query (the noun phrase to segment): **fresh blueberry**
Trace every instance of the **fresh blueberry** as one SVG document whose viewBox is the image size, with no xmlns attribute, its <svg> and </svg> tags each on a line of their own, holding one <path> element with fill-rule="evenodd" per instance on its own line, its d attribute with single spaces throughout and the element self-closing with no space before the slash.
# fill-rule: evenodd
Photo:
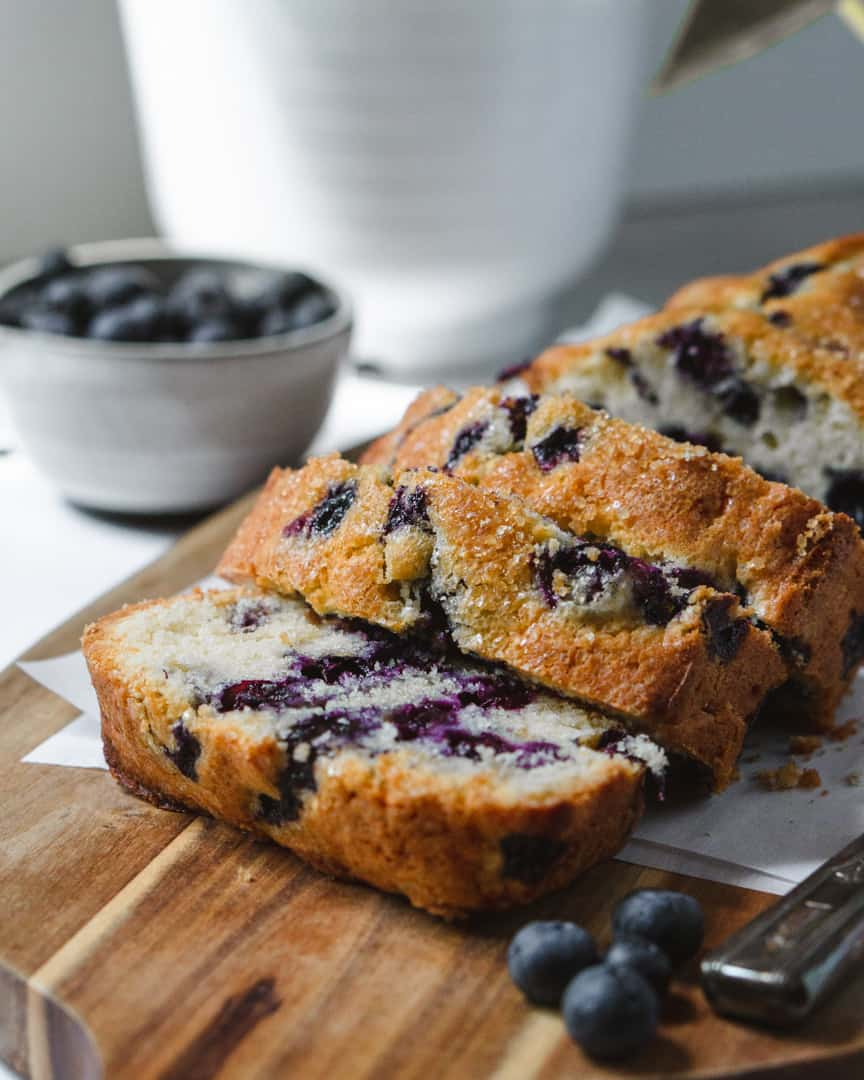
<svg viewBox="0 0 864 1080">
<path fill-rule="evenodd" d="M 698 953 L 704 937 L 704 916 L 701 906 L 695 898 L 680 892 L 656 889 L 641 889 L 630 893 L 616 907 L 613 913 L 613 928 L 616 936 L 627 937 L 634 936 L 652 941 L 665 951 L 674 967 L 684 963 Z"/>
<path fill-rule="evenodd" d="M 291 306 L 286 308 L 280 307 L 273 308 L 264 315 L 259 325 L 259 335 L 266 336 L 281 334 L 305 328 L 322 321 L 332 315 L 334 310 L 332 303 L 326 295 L 319 291 L 308 293 Z"/>
<path fill-rule="evenodd" d="M 281 274 L 268 284 L 260 293 L 256 294 L 255 300 L 262 310 L 269 308 L 289 308 L 310 292 L 320 291 L 320 287 L 316 281 L 302 272 L 295 271 Z"/>
<path fill-rule="evenodd" d="M 24 309 L 19 316 L 20 326 L 38 332 L 71 336 L 77 333 L 77 323 L 69 314 L 43 307 L 37 306 Z"/>
<path fill-rule="evenodd" d="M 95 310 L 123 305 L 140 296 L 160 291 L 160 279 L 142 266 L 110 266 L 93 270 L 86 275 L 85 282 L 90 304 Z"/>
<path fill-rule="evenodd" d="M 57 247 L 50 249 L 43 254 L 40 259 L 37 273 L 40 278 L 47 279 L 67 273 L 74 268 L 64 248 Z"/>
<path fill-rule="evenodd" d="M 93 317 L 88 326 L 87 335 L 92 338 L 105 341 L 142 342 L 155 340 L 158 335 L 162 306 L 160 298 L 152 296 L 140 296 L 127 304 L 103 310 Z"/>
<path fill-rule="evenodd" d="M 567 987 L 562 1000 L 563 1019 L 569 1035 L 589 1056 L 603 1060 L 621 1059 L 645 1047 L 655 1035 L 659 1017 L 659 1000 L 650 984 L 634 970 L 597 965 L 585 969 L 574 978 Z"/>
<path fill-rule="evenodd" d="M 667 954 L 656 944 L 648 939 L 635 937 L 621 937 L 614 940 L 603 961 L 608 967 L 634 970 L 646 980 L 660 997 L 666 993 L 671 976 L 671 965 Z"/>
<path fill-rule="evenodd" d="M 84 276 L 79 274 L 68 274 L 55 277 L 48 282 L 40 293 L 40 302 L 46 307 L 69 315 L 74 321 L 82 321 L 90 315 L 91 306 Z"/>
<path fill-rule="evenodd" d="M 508 970 L 512 980 L 531 1002 L 544 1005 L 558 1006 L 569 982 L 582 970 L 598 962 L 598 953 L 594 940 L 586 930 L 574 923 L 561 921 L 534 921 L 523 926 L 511 940 L 507 955 Z"/>
<path fill-rule="evenodd" d="M 243 328 L 234 319 L 223 317 L 200 322 L 192 327 L 186 338 L 189 342 L 204 343 L 220 342 L 237 340 L 243 337 Z"/>
<path fill-rule="evenodd" d="M 189 270 L 175 283 L 169 295 L 168 306 L 170 312 L 189 326 L 201 322 L 224 318 L 233 314 L 234 302 L 228 288 L 223 273 L 210 269 Z"/>
</svg>

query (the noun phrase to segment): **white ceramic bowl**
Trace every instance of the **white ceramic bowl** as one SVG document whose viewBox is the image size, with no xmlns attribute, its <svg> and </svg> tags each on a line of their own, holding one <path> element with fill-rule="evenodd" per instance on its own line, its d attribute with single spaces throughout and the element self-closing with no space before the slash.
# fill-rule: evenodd
<svg viewBox="0 0 864 1080">
<path fill-rule="evenodd" d="M 0 326 L 0 380 L 17 432 L 27 452 L 69 499 L 89 507 L 111 511 L 149 513 L 178 512 L 209 508 L 242 493 L 262 478 L 271 465 L 295 462 L 312 440 L 327 411 L 337 364 L 348 348 L 352 324 L 350 304 L 344 296 L 314 273 L 337 302 L 334 315 L 308 328 L 253 340 L 200 344 L 146 344 L 94 341 Z M 215 266 L 246 278 L 279 268 L 176 254 L 154 240 L 83 245 L 68 250 L 75 264 L 84 266 L 132 261 L 171 278 L 192 267 Z M 36 274 L 36 260 L 23 260 L 0 273 L 0 298 Z"/>
</svg>

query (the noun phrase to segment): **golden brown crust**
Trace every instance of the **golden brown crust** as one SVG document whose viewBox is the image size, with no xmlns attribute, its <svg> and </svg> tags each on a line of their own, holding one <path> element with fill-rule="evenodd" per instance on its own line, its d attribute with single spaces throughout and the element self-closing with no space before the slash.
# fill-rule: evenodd
<svg viewBox="0 0 864 1080">
<path fill-rule="evenodd" d="M 830 317 L 830 337 L 817 336 L 814 329 L 827 318 L 821 303 L 808 293 L 782 301 L 783 310 L 792 310 L 793 302 L 799 309 L 811 312 L 810 321 L 797 317 L 790 326 L 781 327 L 773 324 L 760 312 L 735 308 L 675 307 L 666 309 L 621 328 L 606 336 L 586 343 L 554 346 L 542 353 L 519 378 L 534 393 L 542 393 L 553 387 L 564 376 L 578 370 L 583 365 L 595 363 L 611 348 L 634 350 L 646 343 L 656 342 L 665 332 L 708 315 L 711 330 L 722 334 L 754 362 L 795 372 L 797 376 L 843 401 L 859 416 L 864 418 L 864 381 L 860 361 L 864 339 L 857 325 L 859 306 L 847 308 L 855 325 L 850 328 L 848 319 L 840 320 L 833 311 Z M 864 304 L 864 282 L 857 280 L 854 289 L 857 304 Z"/>
<path fill-rule="evenodd" d="M 749 605 L 784 641 L 789 674 L 800 684 L 807 720 L 816 727 L 830 726 L 836 708 L 855 671 L 845 672 L 842 641 L 853 612 L 864 612 L 864 542 L 848 516 L 828 513 L 821 504 L 793 488 L 765 480 L 737 459 L 686 445 L 588 408 L 569 394 L 542 397 L 527 422 L 525 448 L 497 453 L 473 447 L 451 467 L 455 475 L 493 490 L 515 494 L 569 531 L 605 537 L 639 558 L 675 560 L 707 572 L 726 589 L 744 588 Z M 427 466 L 444 466 L 459 432 L 490 417 L 506 396 L 502 389 L 473 388 L 447 414 L 399 428 L 392 447 L 394 473 Z M 579 457 L 543 472 L 531 448 L 557 427 L 580 432 Z"/>
<path fill-rule="evenodd" d="M 623 758 L 605 758 L 594 776 L 519 801 L 498 796 L 483 777 L 451 783 L 414 764 L 408 766 L 402 753 L 385 753 L 374 759 L 343 753 L 316 770 L 317 790 L 306 797 L 299 820 L 281 825 L 268 824 L 255 814 L 260 794 L 276 796 L 284 754 L 275 740 L 222 723 L 196 722 L 193 731 L 201 746 L 196 780 L 182 774 L 167 755 L 178 710 L 157 687 L 134 675 L 134 664 L 116 631 L 130 612 L 171 602 L 155 601 L 116 613 L 86 628 L 83 647 L 100 704 L 106 753 L 113 775 L 134 794 L 173 809 L 195 809 L 282 844 L 327 873 L 360 879 L 385 890 L 405 894 L 415 905 L 450 918 L 477 909 L 503 908 L 525 902 L 565 884 L 593 864 L 614 854 L 624 843 L 642 808 L 641 770 Z"/>
<path fill-rule="evenodd" d="M 360 459 L 362 463 L 389 466 L 406 434 L 431 417 L 444 414 L 459 400 L 460 395 L 449 387 L 438 385 L 421 392 L 409 406 L 397 426 L 374 441 L 366 449 Z"/>
<path fill-rule="evenodd" d="M 263 498 L 286 508 L 269 538 L 261 538 L 258 555 L 229 546 L 217 571 L 232 581 L 252 581 L 261 588 L 284 593 L 300 592 L 319 613 L 359 617 L 401 633 L 421 621 L 423 595 L 433 595 L 446 611 L 455 642 L 465 651 L 506 664 L 539 683 L 622 716 L 672 750 L 688 755 L 709 766 L 721 787 L 730 779 L 748 722 L 770 689 L 783 680 L 784 667 L 768 636 L 740 618 L 735 599 L 702 587 L 682 614 L 663 627 L 579 619 L 549 605 L 537 584 L 534 559 L 540 545 L 560 542 L 557 528 L 521 502 L 440 473 L 405 473 L 399 481 L 409 488 L 422 485 L 430 527 L 385 531 L 393 489 L 378 470 L 328 459 L 315 461 L 299 472 L 286 474 Z M 317 503 L 336 479 L 356 483 L 357 497 L 337 530 L 323 537 L 285 536 L 284 527 Z M 718 659 L 706 628 L 710 613 L 719 602 L 736 624 L 735 656 Z"/>
</svg>

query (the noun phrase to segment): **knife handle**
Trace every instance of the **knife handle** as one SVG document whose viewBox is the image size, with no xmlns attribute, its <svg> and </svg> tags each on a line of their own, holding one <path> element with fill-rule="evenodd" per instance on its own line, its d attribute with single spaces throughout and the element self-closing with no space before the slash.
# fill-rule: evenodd
<svg viewBox="0 0 864 1080">
<path fill-rule="evenodd" d="M 864 957 L 864 835 L 831 858 L 781 900 L 754 919 L 701 961 L 701 986 L 713 1008 L 722 1014 L 779 1025 L 799 1024 Z"/>
</svg>

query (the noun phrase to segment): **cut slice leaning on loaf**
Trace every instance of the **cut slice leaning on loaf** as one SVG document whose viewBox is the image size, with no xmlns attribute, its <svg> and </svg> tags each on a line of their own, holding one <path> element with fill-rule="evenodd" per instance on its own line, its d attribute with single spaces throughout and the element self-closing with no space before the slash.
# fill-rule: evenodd
<svg viewBox="0 0 864 1080">
<path fill-rule="evenodd" d="M 439 387 L 420 395 L 396 429 L 369 448 L 363 460 L 382 463 L 397 473 L 430 465 L 491 489 L 515 494 L 571 532 L 599 536 L 646 560 L 670 560 L 705 573 L 716 587 L 737 594 L 774 636 L 790 679 L 773 701 L 774 711 L 786 721 L 798 720 L 818 729 L 833 725 L 834 712 L 864 656 L 864 542 L 853 521 L 787 485 L 769 482 L 738 460 L 666 438 L 657 433 L 592 410 L 568 394 L 527 397 L 509 395 L 503 388 L 476 388 L 459 395 Z"/>
<path fill-rule="evenodd" d="M 751 624 L 734 595 L 715 589 L 702 573 L 672 562 L 650 563 L 608 542 L 567 532 L 523 503 L 434 470 L 404 473 L 395 487 L 384 470 L 371 466 L 359 467 L 334 456 L 316 460 L 297 472 L 275 470 L 259 500 L 221 560 L 218 572 L 230 579 L 288 595 L 300 593 L 318 613 L 361 618 L 395 632 L 441 630 L 463 652 L 506 665 L 533 681 L 619 716 L 666 747 L 706 766 L 720 788 L 730 780 L 749 720 L 769 691 L 784 680 L 784 666 L 769 634 Z"/>
<path fill-rule="evenodd" d="M 164 807 L 202 811 L 280 843 L 327 873 L 352 877 L 407 896 L 416 905 L 444 915 L 522 903 L 569 882 L 576 874 L 619 850 L 640 812 L 645 767 L 662 775 L 666 757 L 647 737 L 629 735 L 607 719 L 520 681 L 508 672 L 372 628 L 322 620 L 299 601 L 234 589 L 149 602 L 124 609 L 86 628 L 83 646 L 102 712 L 105 753 L 113 774 L 127 789 Z"/>
<path fill-rule="evenodd" d="M 761 474 L 795 486 L 835 510 L 847 513 L 864 530 L 864 233 L 831 242 L 785 258 L 750 276 L 706 279 L 682 288 L 661 312 L 588 343 L 551 347 L 508 384 L 539 393 L 570 391 L 580 399 L 630 421 L 642 423 L 680 439 L 739 455 Z"/>
</svg>

